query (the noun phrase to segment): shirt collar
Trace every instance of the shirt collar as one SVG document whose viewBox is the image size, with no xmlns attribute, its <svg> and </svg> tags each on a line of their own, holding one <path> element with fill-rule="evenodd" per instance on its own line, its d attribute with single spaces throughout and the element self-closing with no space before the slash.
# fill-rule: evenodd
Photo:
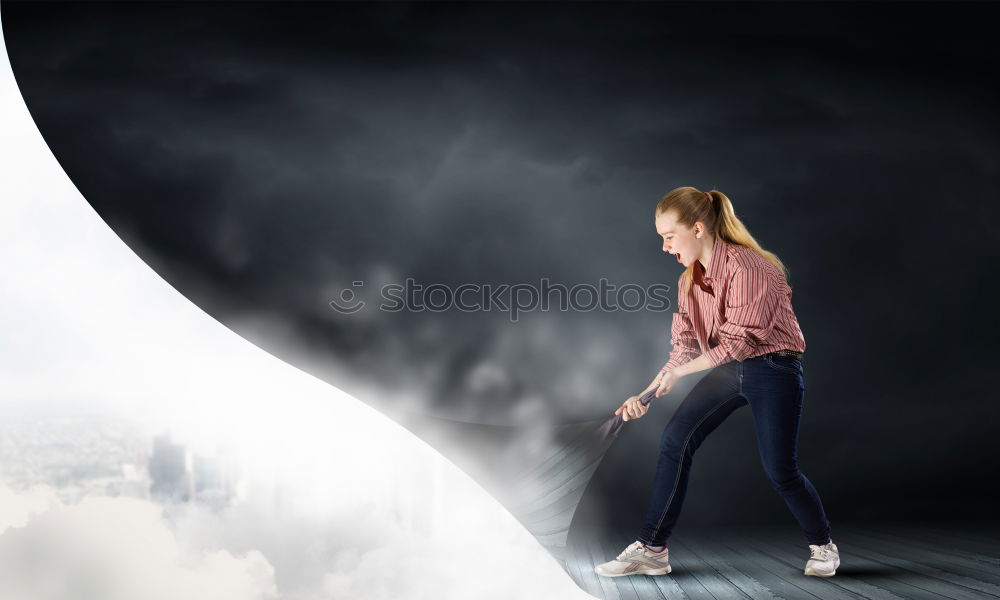
<svg viewBox="0 0 1000 600">
<path fill-rule="evenodd" d="M 713 247 L 712 254 L 707 272 L 703 278 L 706 282 L 710 282 L 722 277 L 725 271 L 725 267 L 727 256 L 727 244 L 722 240 L 720 236 L 716 235 Z"/>
</svg>

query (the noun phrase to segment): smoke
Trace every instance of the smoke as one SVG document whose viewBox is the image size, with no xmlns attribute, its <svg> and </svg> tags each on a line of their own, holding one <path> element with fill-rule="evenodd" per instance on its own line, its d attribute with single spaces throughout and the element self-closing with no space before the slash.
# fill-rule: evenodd
<svg viewBox="0 0 1000 600">
<path fill-rule="evenodd" d="M 0 345 L 4 425 L 37 411 L 52 417 L 90 412 L 133 421 L 146 432 L 169 430 L 192 448 L 211 449 L 225 443 L 238 450 L 248 472 L 244 499 L 219 512 L 197 505 L 157 505 L 142 499 L 88 495 L 72 503 L 57 501 L 62 488 L 0 487 L 1 598 L 21 599 L 214 598 L 351 599 L 433 593 L 437 599 L 462 598 L 481 581 L 482 563 L 521 578 L 495 578 L 480 598 L 586 597 L 518 521 L 453 464 L 369 406 L 277 359 L 230 332 L 169 286 L 121 242 L 80 196 L 45 145 L 26 110 L 9 70 L 1 80 L 4 164 L 12 166 L 3 184 L 0 254 L 4 256 Z M 6 469 L 24 455 L 16 442 L 4 448 L 4 481 L 14 473 L 42 474 L 47 464 L 33 464 L 37 469 Z M 77 438 L 39 436 L 31 441 L 33 450 L 54 443 L 68 452 L 86 453 Z M 283 319 L 258 319 L 252 312 L 245 317 L 267 331 L 284 332 Z M 489 375 L 474 384 L 486 390 L 510 385 Z M 400 379 L 404 403 L 423 396 Z M 441 333 L 430 331 L 426 341 L 433 344 Z M 452 569 L 434 562 L 447 556 Z M 455 551 L 470 542 L 475 552 Z M 121 471 L 116 461 L 104 470 Z"/>
</svg>

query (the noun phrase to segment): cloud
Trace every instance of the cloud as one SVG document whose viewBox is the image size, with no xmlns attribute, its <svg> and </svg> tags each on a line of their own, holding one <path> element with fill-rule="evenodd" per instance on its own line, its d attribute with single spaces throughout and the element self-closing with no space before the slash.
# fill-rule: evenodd
<svg viewBox="0 0 1000 600">
<path fill-rule="evenodd" d="M 508 555 L 503 541 L 471 531 L 448 538 L 440 537 L 429 543 L 408 533 L 394 534 L 389 544 L 360 553 L 343 551 L 334 557 L 333 569 L 323 576 L 323 591 L 333 600 L 397 600 L 401 590 L 407 590 L 406 600 L 426 600 L 474 598 L 478 600 L 504 600 L 544 598 L 565 598 L 569 590 L 550 581 L 540 581 L 527 575 L 537 570 L 533 556 L 525 554 Z M 520 586 L 497 586 L 497 578 L 522 581 Z M 455 577 L 456 572 L 474 576 Z M 436 582 L 428 586 L 422 582 Z"/>
<path fill-rule="evenodd" d="M 260 552 L 251 550 L 239 556 L 222 549 L 185 554 L 164 519 L 161 507 L 146 501 L 129 498 L 89 497 L 74 505 L 48 502 L 45 510 L 37 511 L 21 525 L 10 527 L 0 534 L 0 597 L 12 600 L 134 600 L 138 597 L 147 600 L 260 600 L 277 597 L 273 567 Z M 4 505 L 12 499 L 24 506 L 37 507 L 38 493 L 16 494 L 0 483 L 0 498 Z"/>
<path fill-rule="evenodd" d="M 60 504 L 57 494 L 50 488 L 43 486 L 35 486 L 28 490 L 18 493 L 0 482 L 0 535 L 9 528 L 22 527 L 34 516 L 44 512 Z"/>
</svg>

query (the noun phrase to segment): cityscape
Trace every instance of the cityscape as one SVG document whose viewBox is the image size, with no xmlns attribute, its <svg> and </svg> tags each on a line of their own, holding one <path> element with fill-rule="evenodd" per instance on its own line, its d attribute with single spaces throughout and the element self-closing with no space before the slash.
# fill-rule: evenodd
<svg viewBox="0 0 1000 600">
<path fill-rule="evenodd" d="M 89 496 L 133 497 L 160 503 L 195 503 L 217 509 L 225 508 L 245 493 L 243 469 L 235 453 L 222 448 L 213 456 L 196 453 L 164 432 L 150 437 L 138 425 L 122 419 L 85 415 L 77 416 L 7 418 L 0 422 L 0 480 L 13 489 L 25 490 L 38 486 L 50 486 L 63 503 L 74 504 Z"/>
<path fill-rule="evenodd" d="M 346 505 L 336 498 L 352 498 L 368 507 L 370 514 L 386 515 L 401 528 L 428 535 L 441 525 L 448 496 L 464 485 L 464 475 L 457 470 L 446 469 L 440 459 L 429 460 L 420 453 L 406 453 L 389 460 L 372 455 L 380 463 L 377 469 L 348 462 L 334 470 L 327 453 L 312 447 L 300 456 L 250 458 L 233 446 L 221 443 L 213 448 L 200 444 L 196 451 L 167 431 L 149 431 L 147 427 L 128 418 L 106 414 L 83 414 L 5 411 L 0 420 L 0 483 L 19 493 L 38 487 L 48 488 L 64 505 L 74 505 L 89 497 L 128 497 L 148 501 L 167 508 L 190 506 L 220 513 L 237 504 L 250 504 L 265 514 L 334 518 Z M 335 445 L 330 447 L 331 454 L 339 452 Z"/>
</svg>

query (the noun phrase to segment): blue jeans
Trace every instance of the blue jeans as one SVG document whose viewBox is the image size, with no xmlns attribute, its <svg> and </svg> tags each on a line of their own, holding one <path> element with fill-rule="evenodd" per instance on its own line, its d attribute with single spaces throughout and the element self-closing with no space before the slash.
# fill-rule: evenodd
<svg viewBox="0 0 1000 600">
<path fill-rule="evenodd" d="M 767 354 L 742 361 L 731 361 L 713 368 L 690 392 L 677 409 L 662 433 L 653 491 L 644 524 L 638 539 L 646 544 L 656 546 L 665 544 L 677 521 L 686 492 L 693 454 L 707 436 L 738 408 L 749 403 L 753 415 L 760 456 L 769 482 L 781 496 L 797 520 L 810 544 L 822 545 L 830 541 L 831 529 L 818 494 L 808 479 L 800 472 L 797 462 L 798 429 L 804 396 L 803 366 L 798 358 Z"/>
</svg>

